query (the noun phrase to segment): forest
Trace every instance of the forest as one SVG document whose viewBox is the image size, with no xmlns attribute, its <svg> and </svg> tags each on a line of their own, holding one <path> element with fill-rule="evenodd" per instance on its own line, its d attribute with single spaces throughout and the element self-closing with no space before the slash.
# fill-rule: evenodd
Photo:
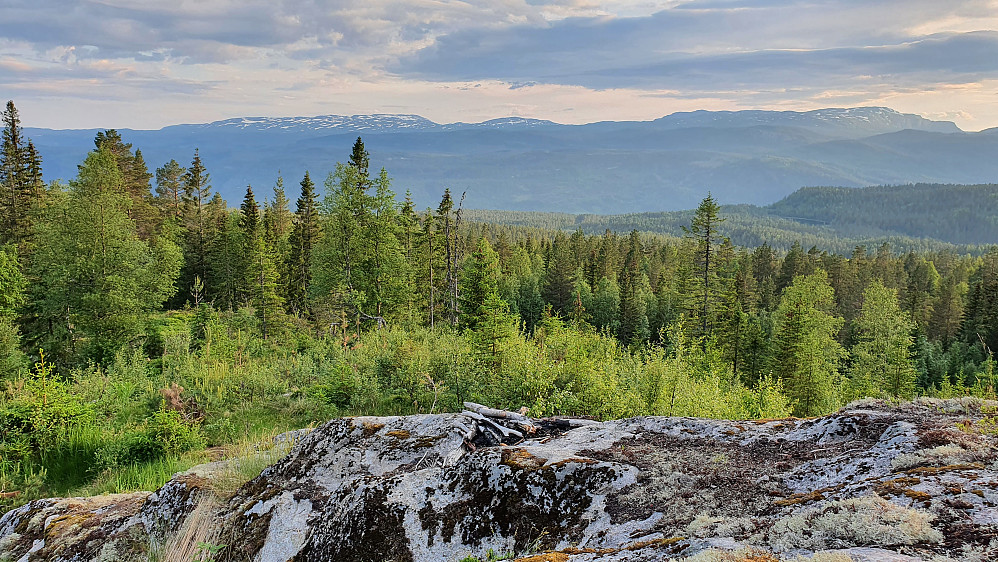
<svg viewBox="0 0 998 562">
<path fill-rule="evenodd" d="M 44 182 L 42 156 L 24 136 L 14 102 L 6 103 L 0 159 L 0 501 L 5 508 L 45 496 L 154 489 L 180 469 L 233 454 L 282 431 L 317 425 L 337 416 L 410 414 L 459 410 L 464 400 L 541 416 L 570 415 L 605 419 L 641 415 L 676 415 L 739 419 L 821 415 L 859 397 L 996 396 L 993 351 L 998 344 L 998 248 L 938 247 L 900 251 L 886 242 L 842 251 L 813 243 L 737 245 L 722 233 L 727 216 L 709 193 L 688 216 L 681 236 L 605 230 L 599 233 L 488 222 L 487 213 L 464 212 L 461 195 L 444 188 L 437 208 L 417 209 L 408 194 L 398 197 L 387 170 L 373 170 L 361 137 L 327 178 L 295 177 L 289 194 L 280 175 L 265 188 L 247 186 L 243 201 L 227 202 L 211 189 L 210 165 L 194 151 L 150 170 L 140 151 L 113 129 L 96 134 L 93 148 L 69 183 Z"/>
</svg>

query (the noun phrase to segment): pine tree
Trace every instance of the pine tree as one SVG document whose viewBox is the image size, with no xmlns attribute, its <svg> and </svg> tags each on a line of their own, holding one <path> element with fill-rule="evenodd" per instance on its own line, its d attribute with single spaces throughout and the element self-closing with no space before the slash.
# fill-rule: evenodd
<svg viewBox="0 0 998 562">
<path fill-rule="evenodd" d="M 157 169 L 155 174 L 156 182 L 156 203 L 163 216 L 180 219 L 182 215 L 184 196 L 184 178 L 186 170 L 172 159 L 163 166 Z"/>
<path fill-rule="evenodd" d="M 307 171 L 300 183 L 301 193 L 298 199 L 289 241 L 289 253 L 287 269 L 288 275 L 286 300 L 291 313 L 298 315 L 308 315 L 310 311 L 309 301 L 312 282 L 313 251 L 321 235 L 317 198 L 314 189 L 314 184 Z"/>
</svg>

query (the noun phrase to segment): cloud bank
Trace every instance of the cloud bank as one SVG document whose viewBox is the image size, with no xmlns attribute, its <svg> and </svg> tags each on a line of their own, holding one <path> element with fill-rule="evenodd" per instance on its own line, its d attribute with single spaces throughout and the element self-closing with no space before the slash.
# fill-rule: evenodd
<svg viewBox="0 0 998 562">
<path fill-rule="evenodd" d="M 998 125 L 995 83 L 998 79 L 998 2 L 991 0 L 952 2 L 917 0 L 870 2 L 859 0 L 702 0 L 664 2 L 564 0 L 404 1 L 364 0 L 184 0 L 172 5 L 150 0 L 56 1 L 4 0 L 0 28 L 0 88 L 20 106 L 43 115 L 43 126 L 150 126 L 239 115 L 392 112 L 420 113 L 439 121 L 482 119 L 518 114 L 571 122 L 654 117 L 680 109 L 812 108 L 834 105 L 884 104 L 928 115 L 952 115 L 968 129 Z"/>
</svg>

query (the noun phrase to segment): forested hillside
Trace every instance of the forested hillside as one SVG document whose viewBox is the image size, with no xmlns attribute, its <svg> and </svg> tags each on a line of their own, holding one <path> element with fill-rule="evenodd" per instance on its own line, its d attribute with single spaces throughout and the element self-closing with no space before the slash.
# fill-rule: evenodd
<svg viewBox="0 0 998 562">
<path fill-rule="evenodd" d="M 806 247 L 816 246 L 828 251 L 847 253 L 859 245 L 871 247 L 887 242 L 896 251 L 928 251 L 951 250 L 960 253 L 979 253 L 998 240 L 998 185 L 916 184 L 859 188 L 829 187 L 803 188 L 769 206 L 735 205 L 721 206 L 726 219 L 719 231 L 736 245 L 752 247 L 766 243 L 785 252 L 795 241 Z M 572 231 L 579 228 L 586 234 L 598 234 L 608 229 L 620 232 L 632 230 L 681 237 L 692 216 L 692 211 L 660 212 L 607 215 L 476 210 L 470 210 L 465 214 L 471 221 Z"/>
<path fill-rule="evenodd" d="M 247 187 L 240 201 L 226 201 L 212 188 L 211 163 L 196 150 L 150 168 L 138 147 L 114 130 L 100 131 L 71 181 L 44 183 L 40 155 L 21 130 L 16 107 L 5 108 L 0 183 L 0 499 L 17 504 L 39 496 L 154 488 L 183 466 L 221 457 L 266 435 L 348 414 L 397 414 L 457 410 L 467 400 L 538 416 L 581 415 L 611 418 L 645 414 L 743 418 L 819 415 L 861 396 L 995 395 L 993 350 L 998 344 L 998 248 L 972 254 L 946 249 L 900 252 L 889 244 L 840 250 L 823 246 L 818 234 L 776 251 L 771 242 L 737 245 L 724 232 L 739 220 L 707 195 L 695 211 L 670 218 L 686 228 L 675 236 L 606 231 L 565 233 L 561 214 L 541 226 L 474 223 L 459 194 L 444 190 L 435 208 L 417 209 L 408 194 L 400 199 L 387 170 L 375 170 L 360 137 L 331 174 Z"/>
</svg>

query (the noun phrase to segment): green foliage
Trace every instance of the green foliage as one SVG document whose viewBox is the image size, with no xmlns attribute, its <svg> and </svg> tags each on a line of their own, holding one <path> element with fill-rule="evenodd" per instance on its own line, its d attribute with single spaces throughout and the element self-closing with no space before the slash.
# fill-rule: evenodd
<svg viewBox="0 0 998 562">
<path fill-rule="evenodd" d="M 53 220 L 38 232 L 38 250 L 34 258 L 33 277 L 39 281 L 31 288 L 39 314 L 50 323 L 59 327 L 59 332 L 52 331 L 54 343 L 62 353 L 72 352 L 81 344 L 89 356 L 99 361 L 109 359 L 120 346 L 136 342 L 142 336 L 144 316 L 159 307 L 174 291 L 174 280 L 180 268 L 179 252 L 169 240 L 159 239 L 154 248 L 138 238 L 134 223 L 128 216 L 129 202 L 113 155 L 104 147 L 88 156 L 71 188 L 66 205 L 51 211 Z"/>
<path fill-rule="evenodd" d="M 158 195 L 151 203 L 145 162 L 115 131 L 105 131 L 68 189 L 55 183 L 32 203 L 28 230 L 0 254 L 0 489 L 20 491 L 17 503 L 47 494 L 91 493 L 155 488 L 176 472 L 206 459 L 205 446 L 230 447 L 344 415 L 396 415 L 459 410 L 466 400 L 536 415 L 584 415 L 602 419 L 641 415 L 765 418 L 826 413 L 852 396 L 872 394 L 994 397 L 996 378 L 991 351 L 998 343 L 998 249 L 976 256 L 940 251 L 894 255 L 886 244 L 858 245 L 826 237 L 832 229 L 771 216 L 765 209 L 719 207 L 709 196 L 696 212 L 608 217 L 464 210 L 446 189 L 438 209 L 418 213 L 409 198 L 397 204 L 386 171 L 371 176 L 367 152 L 359 138 L 349 158 L 326 182 L 327 195 L 320 209 L 307 172 L 293 218 L 279 178 L 273 201 L 259 206 L 250 188 L 238 213 L 212 190 L 198 152 L 186 172 L 174 161 L 157 170 Z M 31 372 L 20 347 L 22 334 L 29 350 L 50 349 Z M 638 231 L 687 225 L 691 236 L 679 238 Z M 768 241 L 753 251 L 737 247 L 724 237 L 742 240 Z M 468 216 L 492 220 L 493 224 L 467 222 Z M 171 300 L 179 270 L 181 291 Z M 625 237 L 605 229 L 632 231 Z"/>
<path fill-rule="evenodd" d="M 862 309 L 856 321 L 858 340 L 851 350 L 852 358 L 849 385 L 853 399 L 881 394 L 891 397 L 910 398 L 915 389 L 916 373 L 911 356 L 913 324 L 909 316 L 900 309 L 896 290 L 885 288 L 878 280 L 874 280 L 864 292 Z"/>
<path fill-rule="evenodd" d="M 5 394 L 0 415 L 0 444 L 7 458 L 30 458 L 43 455 L 54 447 L 64 433 L 75 424 L 94 421 L 94 411 L 73 396 L 68 385 L 55 374 L 53 364 L 45 362 L 45 355 L 41 352 L 41 359 L 26 377 L 9 386 Z"/>
<path fill-rule="evenodd" d="M 798 416 L 814 416 L 829 412 L 839 404 L 837 393 L 838 383 L 838 365 L 845 351 L 835 338 L 844 321 L 833 314 L 834 294 L 824 270 L 805 276 L 797 276 L 784 293 L 775 313 L 774 340 L 775 350 L 772 369 L 782 382 L 794 404 L 794 414 Z"/>
<path fill-rule="evenodd" d="M 175 456 L 188 451 L 204 449 L 206 440 L 197 424 L 184 420 L 179 412 L 166 409 L 165 402 L 143 425 L 127 433 L 117 440 L 110 443 L 100 450 L 97 455 L 97 464 L 102 469 L 115 469 L 122 466 L 142 464 L 169 456 Z"/>
</svg>

